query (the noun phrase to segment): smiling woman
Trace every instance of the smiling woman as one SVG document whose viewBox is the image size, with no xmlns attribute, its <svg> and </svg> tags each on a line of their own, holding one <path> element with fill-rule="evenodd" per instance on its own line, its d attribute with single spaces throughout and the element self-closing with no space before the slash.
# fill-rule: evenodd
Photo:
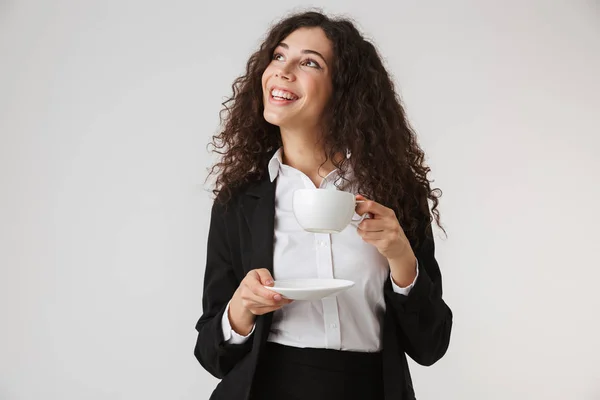
<svg viewBox="0 0 600 400">
<path fill-rule="evenodd" d="M 207 371 L 222 380 L 210 399 L 308 399 L 312 400 L 365 399 L 415 399 L 406 354 L 422 365 L 431 365 L 441 358 L 448 348 L 453 314 L 442 298 L 441 274 L 435 255 L 431 224 L 434 219 L 439 225 L 438 200 L 441 192 L 431 188 L 424 156 L 407 121 L 392 81 L 372 43 L 366 41 L 349 19 L 334 19 L 317 12 L 306 12 L 288 17 L 272 27 L 260 49 L 249 58 L 246 73 L 233 83 L 233 96 L 223 104 L 221 133 L 213 137 L 214 150 L 222 156 L 210 173 L 217 177 L 208 242 L 203 299 L 203 313 L 196 325 L 198 336 L 194 354 Z M 316 190 L 322 188 L 351 192 L 350 205 L 358 215 L 370 216 L 333 233 L 305 231 L 293 215 L 293 194 L 300 189 Z M 281 283 L 299 278 L 352 282 L 335 296 L 289 300 L 275 290 Z"/>
</svg>

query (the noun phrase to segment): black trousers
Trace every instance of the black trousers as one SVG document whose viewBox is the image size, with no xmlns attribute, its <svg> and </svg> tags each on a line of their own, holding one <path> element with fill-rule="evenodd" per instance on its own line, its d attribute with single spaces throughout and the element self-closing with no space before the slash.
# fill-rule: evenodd
<svg viewBox="0 0 600 400">
<path fill-rule="evenodd" d="M 268 342 L 258 365 L 251 394 L 251 400 L 378 400 L 383 400 L 382 358 L 380 353 L 368 353 L 306 348 L 297 348 Z"/>
</svg>

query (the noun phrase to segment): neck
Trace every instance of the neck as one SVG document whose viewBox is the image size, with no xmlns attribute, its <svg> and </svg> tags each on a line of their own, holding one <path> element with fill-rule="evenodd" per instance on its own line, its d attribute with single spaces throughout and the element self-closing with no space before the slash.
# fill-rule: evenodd
<svg viewBox="0 0 600 400">
<path fill-rule="evenodd" d="M 284 164 L 288 165 L 302 172 L 310 178 L 318 188 L 322 179 L 324 177 L 336 168 L 333 163 L 326 155 L 321 138 L 321 132 L 317 130 L 306 131 L 285 129 L 280 129 L 283 146 L 283 154 L 282 159 Z"/>
</svg>

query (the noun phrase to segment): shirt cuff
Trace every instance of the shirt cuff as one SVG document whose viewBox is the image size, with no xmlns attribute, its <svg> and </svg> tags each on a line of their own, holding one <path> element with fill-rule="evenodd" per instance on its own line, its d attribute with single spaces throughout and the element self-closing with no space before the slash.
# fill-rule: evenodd
<svg viewBox="0 0 600 400">
<path fill-rule="evenodd" d="M 393 290 L 396 293 L 408 296 L 411 290 L 414 286 L 419 275 L 418 260 L 416 260 L 416 274 L 415 278 L 411 284 L 409 286 L 405 287 L 401 287 L 396 284 L 393 279 L 392 275 L 390 271 L 390 277 Z"/>
<path fill-rule="evenodd" d="M 228 303 L 224 312 L 221 323 L 222 327 L 224 342 L 227 344 L 242 344 L 246 342 L 253 333 L 255 328 L 255 323 L 253 326 L 251 332 L 247 336 L 243 336 L 235 332 L 231 326 L 229 319 L 229 308 L 230 304 Z"/>
</svg>

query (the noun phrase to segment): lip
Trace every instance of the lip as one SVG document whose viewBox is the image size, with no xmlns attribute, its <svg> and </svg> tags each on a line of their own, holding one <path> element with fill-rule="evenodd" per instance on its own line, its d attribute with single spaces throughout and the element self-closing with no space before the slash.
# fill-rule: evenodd
<svg viewBox="0 0 600 400">
<path fill-rule="evenodd" d="M 268 100 L 267 100 L 269 104 L 277 106 L 286 106 L 294 104 L 297 100 L 292 101 L 286 100 L 280 100 L 274 99 L 269 93 L 268 98 Z"/>
</svg>

